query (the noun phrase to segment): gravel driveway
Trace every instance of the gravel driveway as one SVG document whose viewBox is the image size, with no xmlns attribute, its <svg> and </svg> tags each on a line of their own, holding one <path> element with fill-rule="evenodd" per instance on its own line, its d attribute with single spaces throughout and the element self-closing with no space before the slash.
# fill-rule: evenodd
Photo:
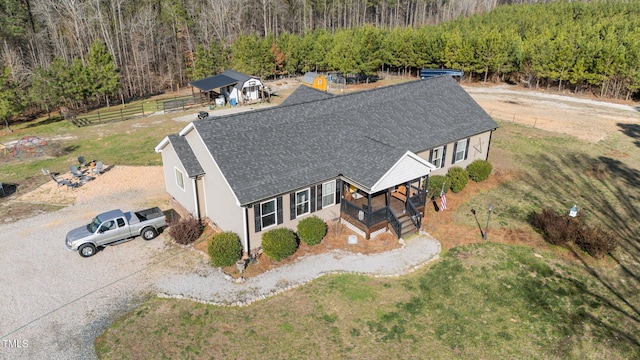
<svg viewBox="0 0 640 360">
<path fill-rule="evenodd" d="M 56 212 L 45 214 L 0 226 L 0 305 L 0 359 L 94 359 L 93 341 L 105 328 L 114 317 L 139 303 L 143 296 L 154 291 L 152 284 L 158 277 L 168 261 L 187 253 L 179 248 L 166 246 L 162 236 L 148 242 L 138 238 L 126 243 L 107 248 L 90 258 L 82 258 L 76 253 L 69 252 L 64 245 L 64 238 L 68 230 L 87 223 L 87 218 L 96 213 L 113 208 L 134 209 L 137 204 L 131 199 L 140 199 L 140 193 L 129 191 L 102 200 L 100 204 L 86 203 L 68 207 Z"/>
<path fill-rule="evenodd" d="M 82 258 L 77 253 L 68 251 L 64 245 L 64 237 L 69 230 L 87 223 L 97 213 L 117 208 L 129 211 L 163 203 L 164 185 L 156 180 L 162 178 L 160 168 L 116 168 L 72 193 L 48 183 L 20 199 L 32 201 L 65 196 L 77 203 L 58 211 L 0 225 L 0 305 L 0 359 L 95 359 L 94 341 L 116 318 L 140 304 L 147 296 L 154 295 L 191 299 L 204 302 L 243 305 L 308 282 L 328 272 L 354 272 L 391 276 L 408 272 L 438 257 L 440 246 L 438 242 L 427 236 L 409 240 L 404 248 L 377 255 L 363 255 L 337 251 L 304 258 L 294 263 L 248 280 L 242 284 L 233 283 L 228 276 L 209 266 L 205 255 L 191 248 L 172 245 L 162 235 L 151 241 L 145 241 L 138 237 L 129 242 L 106 248 L 91 258 Z M 126 180 L 136 185 L 113 185 L 122 175 L 119 171 L 126 173 Z"/>
</svg>

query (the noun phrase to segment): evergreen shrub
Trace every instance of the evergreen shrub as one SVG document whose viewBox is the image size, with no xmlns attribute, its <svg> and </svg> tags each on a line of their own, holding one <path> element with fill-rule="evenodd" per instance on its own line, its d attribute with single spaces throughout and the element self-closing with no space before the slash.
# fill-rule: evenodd
<svg viewBox="0 0 640 360">
<path fill-rule="evenodd" d="M 469 176 L 466 170 L 458 166 L 454 166 L 449 169 L 447 176 L 451 182 L 451 190 L 455 193 L 462 191 L 466 186 L 469 180 Z"/>
<path fill-rule="evenodd" d="M 208 253 L 210 257 L 210 262 L 212 266 L 219 267 L 230 266 L 236 263 L 241 258 L 243 249 L 238 235 L 233 232 L 223 232 L 213 236 L 210 240 L 208 246 Z"/>
<path fill-rule="evenodd" d="M 470 164 L 466 168 L 468 175 L 473 181 L 478 182 L 482 182 L 488 178 L 492 170 L 492 164 L 485 160 L 475 160 Z"/>
<path fill-rule="evenodd" d="M 320 243 L 325 236 L 327 232 L 327 227 L 324 221 L 316 216 L 313 216 L 302 219 L 298 224 L 297 227 L 297 234 L 300 240 L 301 241 L 308 245 L 315 245 Z"/>
<path fill-rule="evenodd" d="M 445 176 L 441 175 L 433 175 L 428 177 L 428 188 L 427 186 L 428 191 L 427 196 L 430 198 L 438 198 L 443 188 L 444 183 L 444 188 L 445 194 L 449 190 L 451 186 L 451 182 L 449 178 Z"/>
<path fill-rule="evenodd" d="M 262 248 L 264 253 L 270 258 L 275 261 L 279 261 L 295 253 L 298 245 L 295 234 L 291 230 L 284 228 L 279 228 L 265 232 L 262 237 Z"/>
</svg>

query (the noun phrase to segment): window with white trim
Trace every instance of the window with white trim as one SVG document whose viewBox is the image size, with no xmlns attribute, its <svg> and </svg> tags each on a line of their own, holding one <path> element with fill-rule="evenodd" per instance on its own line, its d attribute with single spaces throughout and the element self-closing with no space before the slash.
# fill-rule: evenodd
<svg viewBox="0 0 640 360">
<path fill-rule="evenodd" d="M 184 186 L 184 182 L 183 173 L 177 168 L 175 168 L 175 174 L 176 182 L 177 186 L 183 190 L 185 189 Z"/>
<path fill-rule="evenodd" d="M 334 179 L 333 181 L 327 182 L 322 184 L 322 208 L 324 208 L 335 204 L 335 200 L 336 182 Z"/>
<path fill-rule="evenodd" d="M 433 149 L 433 150 L 431 162 L 436 168 L 442 168 L 444 163 L 443 159 L 444 147 L 440 147 Z"/>
<path fill-rule="evenodd" d="M 276 212 L 277 208 L 276 203 L 276 199 L 271 200 L 260 204 L 261 216 L 261 228 L 263 229 L 275 225 L 277 222 L 277 214 Z"/>
<path fill-rule="evenodd" d="M 467 143 L 467 139 L 457 141 L 455 157 L 455 161 L 456 163 L 464 160 L 466 156 Z"/>
<path fill-rule="evenodd" d="M 295 197 L 296 207 L 295 205 L 296 213 L 296 217 L 306 214 L 310 212 L 310 189 L 306 189 L 301 191 L 296 192 Z"/>
</svg>

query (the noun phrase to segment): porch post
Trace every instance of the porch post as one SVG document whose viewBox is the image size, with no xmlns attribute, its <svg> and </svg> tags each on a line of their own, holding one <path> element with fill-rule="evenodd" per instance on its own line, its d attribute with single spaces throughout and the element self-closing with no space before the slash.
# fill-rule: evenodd
<svg viewBox="0 0 640 360">
<path fill-rule="evenodd" d="M 366 239 L 369 240 L 370 238 L 371 215 L 372 210 L 371 205 L 371 193 L 368 193 L 367 199 L 368 201 L 366 214 L 367 216 L 367 224 Z"/>
<path fill-rule="evenodd" d="M 385 206 L 388 207 L 390 206 L 391 190 L 391 188 L 388 188 L 386 193 L 385 196 Z"/>
<path fill-rule="evenodd" d="M 408 213 L 409 211 L 409 204 L 411 196 L 411 182 L 409 181 L 407 181 L 404 185 L 406 189 L 406 195 L 405 208 L 405 212 Z"/>
</svg>

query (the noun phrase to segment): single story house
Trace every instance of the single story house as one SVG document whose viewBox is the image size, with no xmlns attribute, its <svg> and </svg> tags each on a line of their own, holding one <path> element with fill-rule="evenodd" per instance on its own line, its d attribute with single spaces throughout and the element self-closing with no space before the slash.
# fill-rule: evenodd
<svg viewBox="0 0 640 360">
<path fill-rule="evenodd" d="M 231 70 L 226 70 L 223 73 L 188 83 L 202 92 L 211 94 L 215 93 L 225 97 L 225 101 L 233 105 L 259 100 L 261 99 L 261 94 L 263 83 L 259 78 L 247 75 Z"/>
<path fill-rule="evenodd" d="M 308 72 L 303 75 L 302 82 L 303 84 L 322 91 L 327 91 L 327 77 L 323 75 L 319 74 L 315 72 Z"/>
<path fill-rule="evenodd" d="M 475 159 L 487 160 L 492 133 L 499 125 L 449 76 L 442 76 L 337 96 L 333 96 L 302 85 L 291 97 L 295 100 L 276 107 L 218 117 L 213 121 L 193 121 L 178 133 L 165 137 L 154 149 L 162 155 L 166 187 L 177 209 L 208 220 L 223 230 L 236 232 L 240 237 L 245 251 L 250 252 L 261 246 L 262 234 L 274 228 L 285 227 L 295 230 L 298 221 L 313 214 L 327 221 L 340 219 L 352 229 L 369 238 L 374 237 L 380 232 L 389 231 L 400 237 L 419 230 L 427 196 L 426 183 L 430 174 L 445 174 L 451 166 L 465 167 Z M 309 96 L 296 96 L 299 91 Z"/>
</svg>

